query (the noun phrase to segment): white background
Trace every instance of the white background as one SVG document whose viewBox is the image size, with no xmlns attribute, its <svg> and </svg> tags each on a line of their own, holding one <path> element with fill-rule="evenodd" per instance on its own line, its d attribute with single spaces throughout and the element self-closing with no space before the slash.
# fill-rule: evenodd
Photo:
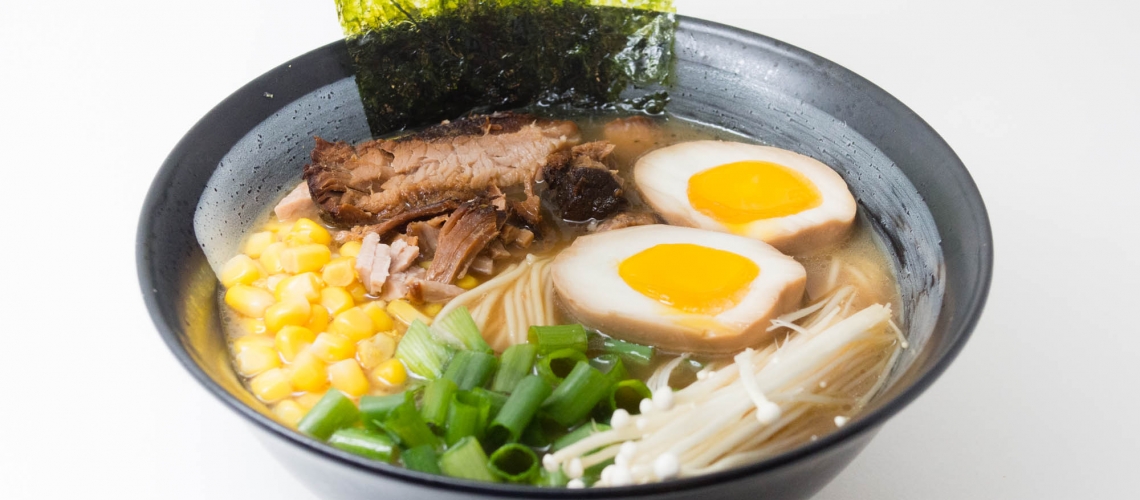
<svg viewBox="0 0 1140 500">
<path fill-rule="evenodd" d="M 918 112 L 954 147 L 976 179 L 990 210 L 995 236 L 996 272 L 986 313 L 961 357 L 929 391 L 887 424 L 873 444 L 818 498 L 913 499 L 1140 498 L 1140 389 L 1140 329 L 1137 325 L 1140 273 L 1140 173 L 1140 11 L 1130 2 L 861 1 L 677 1 L 679 11 L 764 33 L 830 58 L 875 82 Z M 312 498 L 253 438 L 243 422 L 190 379 L 160 341 L 142 306 L 134 266 L 134 233 L 142 200 L 157 167 L 184 132 L 231 91 L 284 61 L 340 37 L 332 0 L 232 0 L 96 2 L 4 2 L 0 8 L 0 138 L 4 139 L 0 196 L 0 309 L 0 498 Z"/>
</svg>

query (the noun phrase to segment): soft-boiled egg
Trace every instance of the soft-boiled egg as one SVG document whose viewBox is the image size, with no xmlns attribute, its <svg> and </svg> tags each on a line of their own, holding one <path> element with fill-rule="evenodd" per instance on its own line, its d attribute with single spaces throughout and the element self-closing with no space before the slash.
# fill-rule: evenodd
<svg viewBox="0 0 1140 500">
<path fill-rule="evenodd" d="M 803 296 L 806 274 L 802 265 L 762 241 L 730 234 L 680 226 L 648 225 L 615 230 L 579 237 L 553 261 L 551 274 L 555 290 L 568 312 L 585 325 L 624 340 L 658 346 L 668 351 L 704 353 L 732 353 L 762 342 L 768 338 L 767 328 L 772 318 L 797 308 Z"/>
<path fill-rule="evenodd" d="M 641 157 L 634 166 L 635 181 L 645 200 L 670 223 L 736 234 L 762 240 L 785 252 L 799 254 L 822 248 L 842 240 L 850 228 L 856 213 L 856 203 L 845 182 L 835 171 L 815 159 L 779 148 L 732 142 L 704 140 L 681 143 L 655 150 Z"/>
</svg>

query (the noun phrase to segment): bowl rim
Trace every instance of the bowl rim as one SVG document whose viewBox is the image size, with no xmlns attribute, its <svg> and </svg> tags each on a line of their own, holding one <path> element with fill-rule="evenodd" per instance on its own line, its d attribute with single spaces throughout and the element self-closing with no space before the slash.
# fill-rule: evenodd
<svg viewBox="0 0 1140 500">
<path fill-rule="evenodd" d="M 343 58 L 344 40 L 338 40 L 312 50 L 270 70 L 238 89 L 203 116 L 178 142 L 156 173 L 141 210 L 136 238 L 136 263 L 143 299 L 156 328 L 173 355 L 200 384 L 232 410 L 246 418 L 258 428 L 295 446 L 352 468 L 425 487 L 506 497 L 526 497 L 539 492 L 546 497 L 589 498 L 637 497 L 702 488 L 781 468 L 809 458 L 876 429 L 919 396 L 943 373 L 964 347 L 981 317 L 992 281 L 993 255 L 992 230 L 987 211 L 976 184 L 960 159 L 935 130 L 913 111 L 880 87 L 844 67 L 808 51 L 755 32 L 677 14 L 678 29 L 727 38 L 745 45 L 781 51 L 830 74 L 839 74 L 894 111 L 913 120 L 944 145 L 954 161 L 953 174 L 965 190 L 958 202 L 978 215 L 976 231 L 980 241 L 977 289 L 969 301 L 957 304 L 963 318 L 957 336 L 923 374 L 888 400 L 833 432 L 783 453 L 752 463 L 717 472 L 663 482 L 629 486 L 577 490 L 469 481 L 422 473 L 352 455 L 285 427 L 237 399 L 218 384 L 200 367 L 182 344 L 165 316 L 154 287 L 148 238 L 154 229 L 151 216 L 165 199 L 164 191 L 178 166 L 176 161 L 212 118 L 223 111 L 231 101 L 253 94 L 258 95 L 272 82 L 280 80 L 293 66 L 304 67 L 306 62 L 328 58 Z M 326 83 L 352 78 L 351 73 Z"/>
</svg>

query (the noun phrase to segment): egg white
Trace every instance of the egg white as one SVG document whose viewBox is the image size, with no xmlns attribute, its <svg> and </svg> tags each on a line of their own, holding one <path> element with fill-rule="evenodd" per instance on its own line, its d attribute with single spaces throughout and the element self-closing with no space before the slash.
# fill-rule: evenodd
<svg viewBox="0 0 1140 500">
<path fill-rule="evenodd" d="M 845 182 L 835 171 L 815 159 L 785 149 L 734 142 L 704 140 L 681 143 L 655 150 L 641 157 L 634 166 L 634 178 L 643 197 L 668 223 L 737 234 L 761 240 L 787 253 L 800 254 L 825 248 L 846 238 L 856 214 L 856 203 Z M 799 172 L 815 185 L 821 197 L 821 205 L 788 216 L 758 220 L 741 224 L 725 224 L 697 210 L 688 201 L 688 182 L 693 175 L 719 165 L 748 160 L 773 162 Z"/>
<path fill-rule="evenodd" d="M 672 352 L 731 353 L 768 341 L 769 333 L 765 331 L 774 317 L 799 307 L 803 294 L 807 273 L 802 265 L 764 242 L 751 238 L 687 227 L 648 224 L 579 237 L 554 259 L 551 274 L 555 291 L 568 312 L 585 325 L 620 339 L 655 346 Z M 731 252 L 751 260 L 760 268 L 759 274 L 747 287 L 746 293 L 735 305 L 714 315 L 686 312 L 661 303 L 631 288 L 618 273 L 618 267 L 624 260 L 656 244 L 688 243 Z"/>
</svg>

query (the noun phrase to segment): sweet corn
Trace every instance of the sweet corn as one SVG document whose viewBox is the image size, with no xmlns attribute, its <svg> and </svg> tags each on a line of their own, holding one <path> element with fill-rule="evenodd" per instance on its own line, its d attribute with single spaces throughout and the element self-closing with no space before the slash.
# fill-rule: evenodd
<svg viewBox="0 0 1140 500">
<path fill-rule="evenodd" d="M 424 269 L 430 269 L 432 262 L 431 260 L 426 260 L 419 262 L 419 266 Z"/>
<path fill-rule="evenodd" d="M 287 277 L 280 281 L 273 290 L 278 301 L 283 301 L 289 296 L 294 296 L 299 297 L 306 301 L 315 303 L 320 300 L 323 283 L 319 276 L 315 273 L 307 272 L 295 276 Z"/>
<path fill-rule="evenodd" d="M 356 303 L 362 303 L 368 300 L 367 295 L 367 291 L 361 282 L 354 282 L 345 288 L 351 295 Z"/>
<path fill-rule="evenodd" d="M 455 284 L 459 287 L 468 290 L 475 288 L 479 284 L 479 280 L 471 275 L 469 274 L 457 280 Z"/>
<path fill-rule="evenodd" d="M 355 241 L 350 241 L 342 245 L 339 250 L 339 254 L 343 257 L 355 257 L 359 254 L 361 247 L 361 242 Z"/>
<path fill-rule="evenodd" d="M 426 315 L 433 318 L 442 310 L 444 304 L 440 303 L 428 303 L 421 306 L 422 312 Z"/>
<path fill-rule="evenodd" d="M 361 396 L 367 392 L 369 388 L 369 383 L 360 366 L 354 359 L 346 359 L 333 364 L 328 367 L 328 373 L 330 382 L 333 387 L 351 396 L 356 397 Z"/>
<path fill-rule="evenodd" d="M 267 308 L 274 303 L 273 295 L 264 290 L 247 285 L 235 285 L 227 290 L 225 297 L 225 303 L 241 314 L 248 317 L 261 317 Z"/>
<path fill-rule="evenodd" d="M 261 347 L 249 347 L 238 352 L 235 357 L 238 372 L 247 377 L 257 375 L 272 369 L 278 368 L 281 362 L 276 350 L 271 347 L 259 346 Z"/>
<path fill-rule="evenodd" d="M 250 381 L 250 386 L 255 395 L 264 402 L 270 403 L 281 400 L 290 396 L 293 390 L 289 375 L 284 371 L 279 368 L 274 368 L 258 375 Z"/>
<path fill-rule="evenodd" d="M 331 260 L 331 251 L 326 245 L 318 244 L 305 244 L 290 248 L 281 251 L 280 259 L 284 270 L 293 273 L 301 273 L 313 271 L 318 271 Z"/>
<path fill-rule="evenodd" d="M 312 307 L 309 303 L 302 298 L 294 296 L 287 296 L 284 301 L 276 303 L 265 310 L 264 317 L 266 326 L 270 332 L 277 332 L 287 325 L 301 326 L 306 324 L 309 320 Z"/>
<path fill-rule="evenodd" d="M 362 341 L 357 344 L 357 357 L 364 368 L 370 370 L 376 368 L 382 363 L 392 358 L 397 345 L 395 340 L 391 337 L 383 333 Z"/>
<path fill-rule="evenodd" d="M 313 354 L 320 360 L 330 363 L 353 357 L 355 353 L 355 342 L 343 336 L 326 332 L 318 335 L 310 348 Z"/>
<path fill-rule="evenodd" d="M 277 274 L 274 274 L 267 277 L 264 284 L 264 288 L 269 291 L 274 293 L 276 296 L 276 290 L 282 281 L 293 276 L 288 274 L 281 273 Z"/>
<path fill-rule="evenodd" d="M 234 353 L 239 353 L 244 351 L 247 349 L 257 347 L 263 347 L 273 349 L 275 344 L 273 335 L 247 335 L 233 341 L 232 348 Z"/>
<path fill-rule="evenodd" d="M 405 324 L 411 324 L 414 320 L 419 319 L 425 324 L 430 325 L 431 319 L 418 310 L 408 302 L 402 299 L 397 299 L 388 303 L 386 310 L 391 316 Z"/>
<path fill-rule="evenodd" d="M 356 280 L 354 267 L 356 262 L 354 257 L 341 257 L 332 261 L 322 269 L 322 277 L 325 283 L 331 286 L 337 286 L 342 287 L 347 286 Z"/>
<path fill-rule="evenodd" d="M 301 218 L 294 223 L 289 232 L 285 237 L 286 241 L 297 245 L 313 243 L 327 246 L 331 241 L 331 236 L 327 230 L 319 224 L 307 218 Z"/>
<path fill-rule="evenodd" d="M 268 333 L 264 320 L 259 318 L 241 318 L 239 321 L 239 326 L 244 333 L 248 335 L 264 335 Z"/>
<path fill-rule="evenodd" d="M 326 308 L 328 312 L 335 316 L 353 307 L 355 303 L 354 299 L 350 293 L 344 288 L 340 287 L 329 287 L 321 290 L 320 304 Z"/>
<path fill-rule="evenodd" d="M 405 367 L 398 359 L 392 358 L 375 368 L 371 373 L 373 380 L 381 385 L 385 385 L 394 387 L 403 385 L 407 379 L 407 375 Z"/>
<path fill-rule="evenodd" d="M 292 362 L 301 351 L 315 340 L 315 335 L 312 331 L 305 327 L 289 325 L 284 327 L 277 332 L 275 339 L 275 347 L 281 358 L 288 362 Z"/>
<path fill-rule="evenodd" d="M 280 422 L 291 427 L 296 427 L 297 423 L 303 418 L 307 411 L 303 408 L 294 400 L 284 400 L 274 405 L 273 412 Z"/>
<path fill-rule="evenodd" d="M 260 254 L 259 261 L 262 265 L 267 273 L 272 274 L 277 274 L 283 272 L 281 257 L 282 252 L 287 249 L 286 243 L 276 242 L 267 246 Z"/>
<path fill-rule="evenodd" d="M 372 320 L 373 326 L 375 331 L 382 332 L 393 330 L 395 326 L 392 318 L 384 308 L 383 303 L 379 302 L 370 302 L 360 307 Z"/>
<path fill-rule="evenodd" d="M 372 320 L 369 315 L 360 308 L 355 307 L 347 310 L 335 316 L 329 326 L 329 332 L 343 336 L 355 342 L 369 338 L 375 333 Z"/>
<path fill-rule="evenodd" d="M 325 332 L 329 324 L 330 316 L 326 308 L 320 305 L 312 306 L 309 320 L 305 325 L 311 332 Z"/>
<path fill-rule="evenodd" d="M 306 412 L 312 408 L 318 402 L 324 397 L 326 391 L 320 391 L 318 392 L 307 392 L 296 397 L 295 400 Z"/>
<path fill-rule="evenodd" d="M 252 259 L 258 259 L 266 248 L 276 241 L 275 235 L 272 232 L 266 231 L 251 234 L 246 243 L 244 249 L 244 253 Z"/>
<path fill-rule="evenodd" d="M 239 254 L 228 261 L 223 267 L 220 277 L 222 284 L 227 288 L 231 287 L 238 284 L 250 285 L 261 278 L 261 273 L 255 261 L 246 255 Z"/>
<path fill-rule="evenodd" d="M 311 352 L 311 348 L 303 350 L 297 354 L 290 366 L 290 379 L 293 386 L 298 390 L 310 392 L 322 391 L 328 384 L 326 365 Z"/>
</svg>

